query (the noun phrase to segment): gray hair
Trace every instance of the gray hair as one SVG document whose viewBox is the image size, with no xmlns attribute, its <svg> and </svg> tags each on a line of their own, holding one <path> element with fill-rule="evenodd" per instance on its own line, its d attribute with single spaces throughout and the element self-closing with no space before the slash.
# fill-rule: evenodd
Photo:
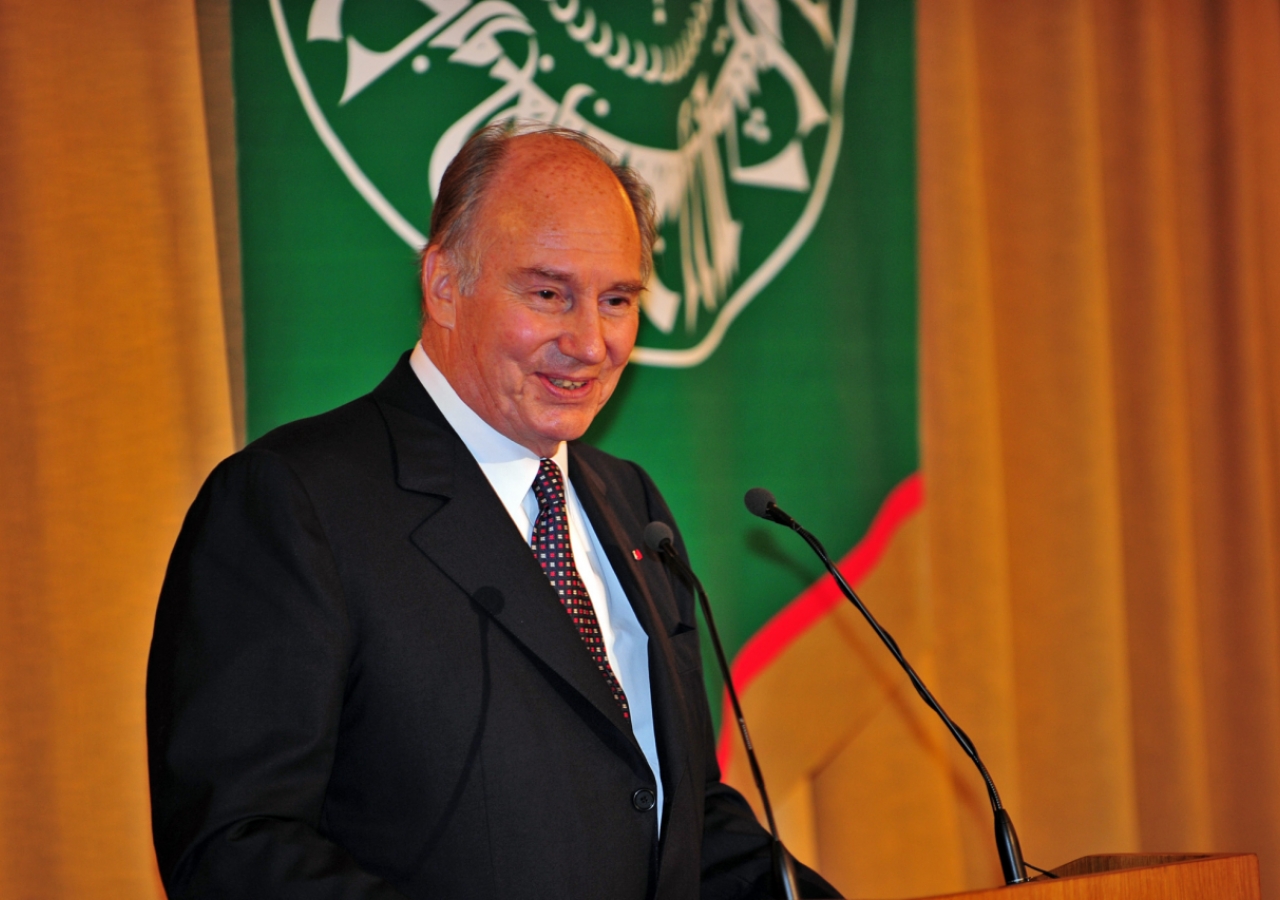
<svg viewBox="0 0 1280 900">
<path fill-rule="evenodd" d="M 656 239 L 656 209 L 651 189 L 634 169 L 618 161 L 615 155 L 598 140 L 575 130 L 533 122 L 506 120 L 483 128 L 470 137 L 444 172 L 431 217 L 428 247 L 435 246 L 449 253 L 458 271 L 457 284 L 462 295 L 470 294 L 480 274 L 480 249 L 477 245 L 477 211 L 505 156 L 513 139 L 527 135 L 542 134 L 570 141 L 584 148 L 611 170 L 626 193 L 636 218 L 641 240 L 641 277 L 646 283 L 652 270 L 653 247 Z M 426 247 L 420 259 L 425 260 Z"/>
</svg>

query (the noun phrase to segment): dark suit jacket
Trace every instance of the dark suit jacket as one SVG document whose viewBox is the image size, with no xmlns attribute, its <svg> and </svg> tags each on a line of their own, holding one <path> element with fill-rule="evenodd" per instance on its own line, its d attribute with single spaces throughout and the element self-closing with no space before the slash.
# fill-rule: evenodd
<svg viewBox="0 0 1280 900">
<path fill-rule="evenodd" d="M 483 473 L 418 382 L 405 357 L 376 391 L 333 412 L 276 429 L 214 470 L 190 510 L 171 560 L 158 610 L 148 672 L 148 727 L 154 834 L 161 872 L 171 897 L 320 898 L 677 898 L 766 896 L 769 841 L 740 795 L 718 781 L 691 593 L 648 551 L 633 559 L 648 521 L 675 522 L 655 487 L 641 468 L 585 446 L 571 446 L 572 482 L 649 639 L 650 680 L 666 801 L 659 842 L 657 814 L 634 795 L 656 787 L 644 757 L 556 595 Z M 821 897 L 835 893 L 806 869 L 810 890 Z"/>
</svg>

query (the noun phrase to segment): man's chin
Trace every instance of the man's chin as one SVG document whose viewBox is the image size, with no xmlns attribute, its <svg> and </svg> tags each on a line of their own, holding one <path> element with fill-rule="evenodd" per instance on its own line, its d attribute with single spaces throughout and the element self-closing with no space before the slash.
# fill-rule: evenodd
<svg viewBox="0 0 1280 900">
<path fill-rule="evenodd" d="M 573 419 L 561 419 L 539 424 L 532 435 L 533 441 L 544 448 L 548 446 L 557 447 L 560 443 L 579 439 L 586 433 L 595 417 L 594 414 L 589 416 L 574 417 Z"/>
</svg>

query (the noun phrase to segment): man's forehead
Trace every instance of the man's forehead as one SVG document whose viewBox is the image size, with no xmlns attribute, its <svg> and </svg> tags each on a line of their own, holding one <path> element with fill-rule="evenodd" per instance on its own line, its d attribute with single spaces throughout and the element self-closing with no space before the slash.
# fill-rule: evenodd
<svg viewBox="0 0 1280 900">
<path fill-rule="evenodd" d="M 487 187 L 477 215 L 479 227 L 494 239 L 503 234 L 527 234 L 535 230 L 547 238 L 559 230 L 580 235 L 594 230 L 605 243 L 639 236 L 638 223 L 628 195 L 610 168 L 590 151 L 570 139 L 538 134 L 515 137 L 499 169 Z"/>
<path fill-rule="evenodd" d="M 546 133 L 534 133 L 516 136 L 509 140 L 503 160 L 503 165 L 535 164 L 540 161 L 559 161 L 567 163 L 579 162 L 592 164 L 608 172 L 609 167 L 594 153 L 585 146 L 577 141 L 562 135 Z"/>
<path fill-rule="evenodd" d="M 492 185 L 498 195 L 516 199 L 555 200 L 567 191 L 574 193 L 602 192 L 615 193 L 624 201 L 626 195 L 616 176 L 602 160 L 578 143 L 567 138 L 544 134 L 530 134 L 513 138 L 494 178 Z"/>
</svg>

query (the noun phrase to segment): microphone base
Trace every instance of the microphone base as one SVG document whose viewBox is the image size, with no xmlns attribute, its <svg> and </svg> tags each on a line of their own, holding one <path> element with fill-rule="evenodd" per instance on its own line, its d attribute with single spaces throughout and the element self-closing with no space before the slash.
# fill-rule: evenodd
<svg viewBox="0 0 1280 900">
<path fill-rule="evenodd" d="M 1017 835 L 1010 817 L 1005 809 L 1001 808 L 995 812 L 995 832 L 997 848 L 1006 885 L 1020 884 L 1028 880 L 1026 869 Z"/>
</svg>

